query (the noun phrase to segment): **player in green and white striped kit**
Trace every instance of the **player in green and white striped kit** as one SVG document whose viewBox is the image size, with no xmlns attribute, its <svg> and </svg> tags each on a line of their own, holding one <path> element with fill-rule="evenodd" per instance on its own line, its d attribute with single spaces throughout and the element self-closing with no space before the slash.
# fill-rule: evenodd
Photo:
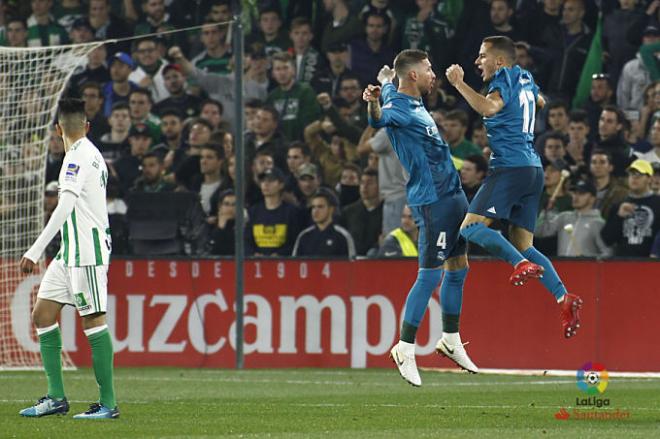
<svg viewBox="0 0 660 439">
<path fill-rule="evenodd" d="M 61 358 L 62 339 L 57 320 L 63 305 L 74 305 L 82 319 L 83 328 L 91 347 L 94 371 L 100 391 L 100 401 L 90 406 L 88 411 L 74 416 L 75 419 L 93 419 L 116 418 L 120 415 L 116 405 L 113 384 L 113 347 L 106 320 L 107 300 L 107 272 L 110 260 L 111 244 L 106 201 L 108 170 L 101 154 L 94 144 L 85 137 L 89 127 L 84 110 L 84 101 L 76 99 L 64 99 L 59 102 L 57 132 L 63 139 L 66 153 L 59 177 L 59 198 L 58 205 L 45 228 L 21 260 L 20 265 L 23 272 L 30 274 L 48 244 L 60 229 L 62 241 L 59 253 L 49 265 L 40 285 L 32 316 L 39 337 L 41 354 L 48 383 L 48 393 L 33 406 L 20 411 L 21 416 L 37 417 L 55 414 L 67 414 L 69 407 L 64 391 Z"/>
</svg>

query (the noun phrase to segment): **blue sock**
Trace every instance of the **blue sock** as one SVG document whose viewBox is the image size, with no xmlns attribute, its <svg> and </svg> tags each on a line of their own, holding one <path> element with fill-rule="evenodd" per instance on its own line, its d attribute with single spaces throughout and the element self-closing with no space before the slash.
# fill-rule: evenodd
<svg viewBox="0 0 660 439">
<path fill-rule="evenodd" d="M 536 264 L 543 266 L 544 270 L 543 276 L 540 280 L 547 290 L 558 300 L 562 298 L 567 292 L 565 287 L 559 277 L 550 260 L 532 246 L 522 252 L 523 257 Z"/>
<path fill-rule="evenodd" d="M 416 330 L 419 326 L 428 306 L 429 299 L 440 281 L 442 277 L 443 269 L 432 269 L 420 268 L 415 282 L 408 295 L 405 306 L 404 321 L 401 333 L 401 340 L 413 344 Z"/>
<path fill-rule="evenodd" d="M 460 234 L 467 240 L 482 247 L 495 256 L 506 261 L 515 266 L 525 259 L 520 253 L 509 241 L 504 238 L 500 232 L 491 229 L 483 223 L 477 222 L 469 225 L 461 229 Z"/>
<path fill-rule="evenodd" d="M 450 333 L 454 333 L 459 332 L 459 320 L 462 306 L 463 288 L 466 276 L 467 276 L 468 268 L 454 271 L 446 271 L 442 283 L 440 294 L 443 322 L 443 332 Z"/>
</svg>

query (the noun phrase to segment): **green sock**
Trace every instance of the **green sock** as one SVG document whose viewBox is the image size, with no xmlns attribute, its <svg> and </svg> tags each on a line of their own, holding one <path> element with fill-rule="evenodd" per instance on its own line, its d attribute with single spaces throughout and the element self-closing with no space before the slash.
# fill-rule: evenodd
<svg viewBox="0 0 660 439">
<path fill-rule="evenodd" d="M 113 383 L 113 350 L 111 338 L 108 329 L 106 328 L 101 331 L 88 336 L 88 338 L 91 348 L 94 372 L 100 391 L 100 403 L 106 407 L 114 409 L 116 405 Z"/>
<path fill-rule="evenodd" d="M 63 380 L 61 354 L 62 346 L 62 341 L 59 326 L 56 326 L 54 329 L 39 335 L 40 347 L 41 354 L 48 385 L 48 396 L 60 400 L 65 398 Z"/>
<path fill-rule="evenodd" d="M 415 326 L 405 321 L 404 321 L 401 328 L 400 333 L 400 340 L 409 343 L 415 343 L 416 332 L 418 328 Z"/>
</svg>

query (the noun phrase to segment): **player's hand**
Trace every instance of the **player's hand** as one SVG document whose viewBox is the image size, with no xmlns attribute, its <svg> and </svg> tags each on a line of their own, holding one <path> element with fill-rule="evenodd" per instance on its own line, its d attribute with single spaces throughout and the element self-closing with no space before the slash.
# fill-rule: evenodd
<svg viewBox="0 0 660 439">
<path fill-rule="evenodd" d="M 32 273 L 36 264 L 31 260 L 25 257 L 22 257 L 20 261 L 20 268 L 23 273 L 28 273 L 26 274 Z"/>
<path fill-rule="evenodd" d="M 452 86 L 456 86 L 459 83 L 463 81 L 464 76 L 464 72 L 461 66 L 456 64 L 452 64 L 446 71 L 446 76 L 449 82 Z"/>
<path fill-rule="evenodd" d="M 617 213 L 619 217 L 626 218 L 630 216 L 635 212 L 636 206 L 634 203 L 625 202 L 620 205 Z"/>
<path fill-rule="evenodd" d="M 380 86 L 370 85 L 368 85 L 366 89 L 363 92 L 363 100 L 367 102 L 377 102 L 379 98 L 381 89 Z"/>
<path fill-rule="evenodd" d="M 394 78 L 396 75 L 395 71 L 387 65 L 386 65 L 382 67 L 377 76 L 377 78 L 378 82 L 382 85 L 386 84 L 384 83 L 392 82 Z"/>
<path fill-rule="evenodd" d="M 168 51 L 168 56 L 171 58 L 176 62 L 180 62 L 184 57 L 182 50 L 177 46 L 172 46 Z"/>
<path fill-rule="evenodd" d="M 332 105 L 332 100 L 329 94 L 327 93 L 321 93 L 317 95 L 317 101 L 324 111 L 325 110 L 329 110 Z"/>
</svg>

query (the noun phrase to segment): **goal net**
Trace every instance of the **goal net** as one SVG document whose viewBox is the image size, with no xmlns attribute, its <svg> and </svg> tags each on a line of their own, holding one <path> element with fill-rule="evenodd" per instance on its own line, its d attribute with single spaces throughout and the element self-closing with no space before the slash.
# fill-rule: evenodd
<svg viewBox="0 0 660 439">
<path fill-rule="evenodd" d="M 39 234 L 44 225 L 44 203 L 45 173 L 50 135 L 58 101 L 69 79 L 76 69 L 84 65 L 88 54 L 102 43 L 97 42 L 88 44 L 37 48 L 16 48 L 0 47 L 0 369 L 27 369 L 40 367 L 41 361 L 38 344 L 31 320 L 30 314 L 44 266 L 43 260 L 35 274 L 25 275 L 19 272 L 19 259 Z M 64 367 L 74 367 L 68 355 L 63 353 Z"/>
</svg>

